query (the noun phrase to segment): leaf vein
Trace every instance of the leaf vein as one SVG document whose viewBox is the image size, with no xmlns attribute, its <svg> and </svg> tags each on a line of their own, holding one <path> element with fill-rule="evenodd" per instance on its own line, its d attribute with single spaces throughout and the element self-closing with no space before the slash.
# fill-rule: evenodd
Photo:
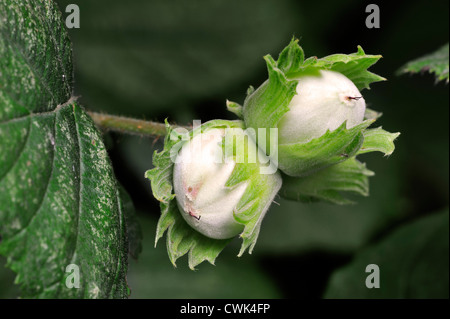
<svg viewBox="0 0 450 319">
<path fill-rule="evenodd" d="M 26 139 L 22 146 L 20 151 L 14 162 L 8 170 L 0 177 L 0 181 L 2 181 L 5 177 L 17 164 L 29 141 L 29 139 L 31 128 L 31 119 L 28 127 Z M 0 125 L 3 124 L 5 123 L 0 123 Z"/>
<path fill-rule="evenodd" d="M 51 163 L 51 170 L 45 186 L 45 190 L 41 200 L 38 207 L 37 208 L 33 213 L 33 214 L 26 225 L 18 232 L 12 235 L 10 238 L 11 239 L 19 235 L 24 232 L 25 232 L 28 227 L 32 222 L 42 208 L 42 206 L 47 196 L 48 191 L 51 179 L 52 179 L 54 170 L 55 155 L 55 151 L 53 148 L 53 154 L 51 157 L 52 162 Z M 56 127 L 56 115 L 53 124 L 53 134 L 55 133 Z"/>
<path fill-rule="evenodd" d="M 48 85 L 46 81 L 43 80 L 43 76 L 37 70 L 37 69 L 24 52 L 19 48 L 16 45 L 11 39 L 8 33 L 4 32 L 3 33 L 4 37 L 5 36 L 6 40 L 15 51 L 22 57 L 25 62 L 25 64 L 28 68 L 43 85 L 44 87 L 50 95 L 55 102 L 57 101 L 53 93 Z"/>
<path fill-rule="evenodd" d="M 54 47 L 56 53 L 55 58 L 59 63 L 61 67 L 61 68 L 65 74 L 68 74 L 67 70 L 64 65 L 64 64 L 61 59 L 62 54 L 61 53 L 55 36 L 48 22 L 49 19 L 43 19 L 43 16 L 35 14 L 35 16 L 41 23 L 46 25 L 48 30 L 49 30 L 49 35 Z M 64 81 L 64 84 L 70 96 L 70 88 L 68 85 L 67 81 Z M 27 4 L 29 8 L 29 12 L 33 13 L 37 12 L 30 6 L 30 3 L 27 3 Z"/>
</svg>

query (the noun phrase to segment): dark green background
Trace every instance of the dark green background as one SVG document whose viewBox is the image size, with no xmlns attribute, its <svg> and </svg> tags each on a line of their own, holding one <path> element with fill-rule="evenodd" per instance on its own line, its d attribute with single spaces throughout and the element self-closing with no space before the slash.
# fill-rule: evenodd
<svg viewBox="0 0 450 319">
<path fill-rule="evenodd" d="M 81 11 L 81 29 L 70 30 L 75 56 L 76 94 L 88 109 L 161 121 L 168 117 L 171 122 L 189 124 L 194 119 L 208 120 L 234 117 L 226 111 L 225 99 L 242 103 L 248 85 L 259 86 L 266 78 L 266 68 L 262 56 L 269 53 L 275 57 L 295 34 L 307 55 L 320 57 L 334 53 L 353 53 L 360 44 L 368 54 L 381 54 L 384 58 L 370 70 L 387 78 L 387 82 L 373 84 L 371 90 L 362 92 L 369 107 L 384 114 L 377 124 L 392 132 L 401 132 L 394 154 L 387 158 L 374 153 L 360 157 L 376 175 L 371 180 L 371 195 L 367 198 L 356 198 L 358 204 L 352 206 L 308 205 L 277 199 L 280 204 L 272 207 L 262 225 L 260 237 L 253 255 L 236 258 L 239 245 L 238 239 L 220 255 L 215 266 L 203 263 L 195 273 L 187 269 L 185 257 L 178 260 L 178 268 L 173 268 L 166 254 L 164 240 L 153 249 L 156 222 L 159 215 L 158 203 L 152 196 L 148 180 L 144 180 L 144 172 L 151 167 L 151 157 L 154 150 L 162 147 L 161 140 L 112 134 L 105 135 L 117 177 L 131 195 L 141 219 L 144 236 L 143 252 L 140 259 L 130 263 L 129 280 L 133 298 L 259 298 L 296 297 L 317 298 L 323 296 L 332 272 L 350 262 L 355 254 L 370 245 L 374 245 L 403 225 L 447 208 L 449 189 L 449 97 L 448 84 L 436 82 L 431 74 L 396 76 L 395 72 L 405 63 L 437 49 L 448 41 L 448 1 L 372 1 L 381 7 L 381 29 L 369 29 L 365 27 L 367 1 L 267 1 L 255 0 L 241 1 L 219 0 L 214 1 L 82 0 L 58 0 L 62 11 L 69 2 L 78 4 Z M 448 297 L 448 251 L 421 270 L 425 274 L 436 269 L 444 269 L 441 279 L 447 284 L 435 288 L 432 282 L 423 285 L 424 289 L 440 289 L 438 296 Z M 0 267 L 0 297 L 15 297 L 18 289 L 12 285 L 13 273 Z M 348 293 L 332 297 L 362 297 Z M 448 223 L 442 240 L 448 241 Z M 385 296 L 397 296 L 388 290 Z"/>
</svg>

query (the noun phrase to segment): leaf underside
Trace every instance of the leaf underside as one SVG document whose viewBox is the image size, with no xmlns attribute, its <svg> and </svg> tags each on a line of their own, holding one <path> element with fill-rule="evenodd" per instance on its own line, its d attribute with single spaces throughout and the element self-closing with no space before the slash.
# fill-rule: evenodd
<svg viewBox="0 0 450 319">
<path fill-rule="evenodd" d="M 0 3 L 0 236 L 0 253 L 6 256 L 8 266 L 17 273 L 16 281 L 21 287 L 23 297 L 38 298 L 124 298 L 130 294 L 126 281 L 128 244 L 124 208 L 109 158 L 101 138 L 92 121 L 72 97 L 73 81 L 72 48 L 59 11 L 53 1 L 23 0 L 5 0 Z M 72 281 L 73 272 L 66 272 L 66 267 L 71 264 L 78 265 L 80 274 L 80 288 L 68 288 L 65 280 Z"/>
</svg>

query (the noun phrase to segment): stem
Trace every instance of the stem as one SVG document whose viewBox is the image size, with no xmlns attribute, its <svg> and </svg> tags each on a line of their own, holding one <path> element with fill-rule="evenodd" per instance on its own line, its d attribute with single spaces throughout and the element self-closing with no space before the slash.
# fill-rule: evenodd
<svg viewBox="0 0 450 319">
<path fill-rule="evenodd" d="M 140 120 L 125 117 L 93 112 L 89 111 L 87 112 L 97 126 L 103 129 L 122 133 L 143 135 L 158 136 L 166 136 L 166 131 L 165 124 L 157 122 Z"/>
</svg>

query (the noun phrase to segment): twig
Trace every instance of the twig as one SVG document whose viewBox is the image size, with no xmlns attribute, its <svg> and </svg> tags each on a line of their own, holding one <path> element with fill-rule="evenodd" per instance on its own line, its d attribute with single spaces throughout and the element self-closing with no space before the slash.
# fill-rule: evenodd
<svg viewBox="0 0 450 319">
<path fill-rule="evenodd" d="M 119 116 L 88 111 L 87 112 L 97 126 L 102 129 L 112 131 L 128 134 L 142 135 L 157 136 L 166 136 L 166 131 L 165 124 L 160 122 L 148 121 L 130 118 Z"/>
</svg>

